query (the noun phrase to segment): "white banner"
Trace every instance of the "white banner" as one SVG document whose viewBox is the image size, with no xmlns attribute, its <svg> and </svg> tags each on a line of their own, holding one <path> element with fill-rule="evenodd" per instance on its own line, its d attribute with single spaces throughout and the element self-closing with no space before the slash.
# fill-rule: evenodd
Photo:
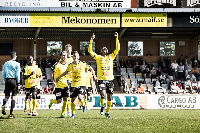
<svg viewBox="0 0 200 133">
<path fill-rule="evenodd" d="M 23 14 L 19 13 L 1 13 L 0 16 L 0 27 L 30 27 L 30 17 L 29 13 L 21 13 Z"/>
<path fill-rule="evenodd" d="M 72 7 L 89 8 L 130 8 L 131 6 L 131 0 L 1 0 L 0 5 L 0 6 L 5 7 Z"/>
<path fill-rule="evenodd" d="M 112 100 L 112 109 L 162 109 L 200 109 L 200 95 L 191 94 L 187 95 L 155 95 L 141 94 L 137 95 L 129 94 L 114 94 Z M 38 109 L 48 109 L 48 104 L 49 106 L 50 99 L 55 99 L 55 95 L 41 95 L 41 99 L 38 100 L 39 106 L 38 104 Z M 91 95 L 90 99 L 88 103 L 88 107 L 91 109 L 100 109 L 100 96 L 98 95 Z M 24 100 L 25 96 L 20 95 L 22 96 L 17 96 L 16 101 L 15 110 L 23 110 L 24 108 Z M 58 104 L 53 104 L 52 109 L 61 109 L 62 105 L 62 103 Z M 10 100 L 9 100 L 6 105 L 6 110 L 10 110 Z M 76 98 L 76 109 L 78 109 L 80 105 L 80 104 Z M 0 105 L 2 105 L 3 100 L 4 96 L 0 96 Z M 104 102 L 105 106 L 106 106 L 106 101 Z"/>
</svg>

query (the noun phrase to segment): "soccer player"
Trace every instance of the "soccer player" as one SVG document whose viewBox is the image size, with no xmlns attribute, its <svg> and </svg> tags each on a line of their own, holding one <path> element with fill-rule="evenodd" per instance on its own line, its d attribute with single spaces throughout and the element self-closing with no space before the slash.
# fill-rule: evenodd
<svg viewBox="0 0 200 133">
<path fill-rule="evenodd" d="M 87 103 L 90 98 L 90 96 L 92 89 L 93 77 L 92 72 L 88 69 L 84 70 L 86 71 L 86 86 L 85 99 L 84 98 L 86 107 L 87 111 L 88 109 Z"/>
<path fill-rule="evenodd" d="M 54 64 L 54 68 L 52 68 L 53 72 L 53 75 L 50 77 L 55 77 L 50 80 L 52 80 L 54 85 L 55 85 L 55 91 L 56 99 L 51 99 L 50 101 L 49 108 L 53 107 L 52 106 L 52 104 L 58 104 L 62 102 L 62 97 L 63 99 L 63 103 L 61 115 L 61 118 L 65 118 L 65 111 L 67 106 L 68 98 L 70 95 L 70 93 L 67 82 L 67 77 L 66 75 L 61 78 L 57 81 L 56 82 L 56 78 L 66 71 L 66 70 L 68 66 L 67 62 L 66 64 L 67 56 L 67 52 L 65 51 L 63 51 L 61 56 L 61 60 L 55 65 Z"/>
<path fill-rule="evenodd" d="M 84 103 L 83 94 L 84 94 L 86 81 L 85 69 L 90 69 L 92 72 L 92 68 L 87 66 L 86 63 L 81 62 L 79 59 L 79 53 L 76 51 L 74 51 L 73 56 L 73 61 L 72 63 L 68 65 L 67 69 L 64 73 L 57 77 L 56 81 L 60 81 L 58 80 L 63 76 L 64 76 L 70 72 L 71 72 L 72 76 L 72 80 L 71 87 L 75 89 L 74 90 L 72 94 L 71 103 L 71 107 L 72 113 L 71 118 L 74 118 L 75 116 L 75 100 L 77 97 L 78 95 L 78 98 L 81 103 L 83 108 L 83 112 L 87 111 Z"/>
<path fill-rule="evenodd" d="M 10 96 L 10 92 L 12 92 L 11 101 L 10 116 L 9 114 L 8 118 L 15 118 L 13 114 L 13 110 L 15 106 L 15 99 L 17 92 L 17 88 L 21 87 L 20 86 L 20 70 L 21 72 L 20 64 L 15 61 L 17 57 L 16 54 L 16 52 L 11 52 L 10 55 L 12 59 L 6 62 L 5 63 L 3 66 L 3 78 L 5 82 L 5 88 L 4 92 L 5 94 L 5 98 L 3 99 L 2 112 L 3 115 L 6 115 L 5 108 L 5 106 Z"/>
<path fill-rule="evenodd" d="M 71 86 L 72 79 L 71 74 L 67 74 L 69 75 L 65 75 L 67 76 L 67 80 L 68 88 L 70 91 L 70 97 L 68 97 L 67 102 L 67 113 L 66 111 L 65 115 L 71 116 L 71 99 L 70 98 L 73 92 L 73 88 Z M 66 61 L 68 65 L 73 62 L 73 59 L 71 54 L 72 52 L 72 46 L 69 44 L 68 43 L 65 47 L 65 51 L 67 52 L 67 60 Z"/>
<path fill-rule="evenodd" d="M 36 97 L 37 83 L 37 79 L 38 81 L 37 77 L 39 77 L 42 75 L 38 73 L 37 70 L 38 67 L 35 64 L 34 66 L 33 58 L 32 56 L 28 56 L 27 59 L 27 64 L 25 68 L 24 69 L 23 79 L 25 80 L 26 97 L 25 100 L 25 109 L 26 111 L 27 103 L 28 98 L 31 98 L 29 99 L 30 101 L 29 100 L 30 113 L 28 115 L 36 116 L 37 115 L 36 111 L 37 101 Z"/>
<path fill-rule="evenodd" d="M 88 49 L 88 51 L 92 57 L 96 60 L 97 68 L 97 77 L 100 94 L 100 101 L 101 105 L 100 114 L 103 115 L 104 113 L 104 103 L 106 94 L 107 92 L 107 109 L 105 115 L 107 119 L 111 118 L 109 112 L 111 108 L 113 91 L 114 87 L 113 78 L 114 80 L 113 71 L 113 61 L 117 55 L 120 49 L 120 44 L 118 38 L 118 33 L 116 32 L 115 31 L 114 35 L 116 39 L 116 48 L 112 53 L 108 55 L 108 49 L 105 47 L 104 46 L 101 50 L 101 55 L 97 55 L 96 53 L 92 51 L 92 43 L 95 37 L 94 33 L 91 37 L 90 43 Z"/>
</svg>

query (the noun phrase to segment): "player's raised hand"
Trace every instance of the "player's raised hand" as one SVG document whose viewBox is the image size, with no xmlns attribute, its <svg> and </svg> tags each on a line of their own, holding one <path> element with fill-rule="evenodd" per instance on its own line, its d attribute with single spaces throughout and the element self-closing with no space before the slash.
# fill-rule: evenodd
<svg viewBox="0 0 200 133">
<path fill-rule="evenodd" d="M 116 31 L 114 34 L 115 38 L 118 38 L 118 33 Z"/>
<path fill-rule="evenodd" d="M 92 36 L 91 35 L 91 40 L 94 40 L 95 38 L 94 32 Z"/>
</svg>

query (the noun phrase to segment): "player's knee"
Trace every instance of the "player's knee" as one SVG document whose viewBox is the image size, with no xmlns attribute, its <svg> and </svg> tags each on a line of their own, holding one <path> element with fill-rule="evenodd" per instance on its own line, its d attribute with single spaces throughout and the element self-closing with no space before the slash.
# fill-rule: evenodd
<svg viewBox="0 0 200 133">
<path fill-rule="evenodd" d="M 59 99 L 58 98 L 57 103 L 61 103 L 61 99 Z"/>
</svg>

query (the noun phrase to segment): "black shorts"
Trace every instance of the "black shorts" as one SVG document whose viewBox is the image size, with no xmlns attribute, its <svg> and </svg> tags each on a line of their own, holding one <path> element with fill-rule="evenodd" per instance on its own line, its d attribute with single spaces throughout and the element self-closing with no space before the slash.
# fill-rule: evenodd
<svg viewBox="0 0 200 133">
<path fill-rule="evenodd" d="M 77 87 L 73 87 L 74 90 L 71 96 L 71 98 L 79 96 L 77 95 L 80 94 L 84 95 L 86 88 L 85 86 L 81 86 Z"/>
<path fill-rule="evenodd" d="M 98 82 L 98 86 L 99 92 L 103 90 L 106 90 L 106 93 L 113 94 L 114 84 L 112 80 L 99 80 Z"/>
<path fill-rule="evenodd" d="M 61 99 L 63 97 L 69 97 L 70 95 L 70 93 L 68 87 L 64 87 L 66 88 L 55 88 L 55 92 L 56 100 Z"/>
<path fill-rule="evenodd" d="M 17 88 L 17 82 L 15 78 L 7 78 L 5 84 L 5 91 L 4 89 L 5 96 L 10 96 L 11 91 L 12 92 L 12 96 L 16 96 L 17 94 L 18 89 Z"/>
<path fill-rule="evenodd" d="M 92 91 L 92 87 L 87 87 L 86 92 L 86 93 L 89 97 L 92 92 L 90 91 Z"/>
<path fill-rule="evenodd" d="M 36 87 L 33 87 L 29 88 L 25 88 L 26 92 L 25 91 L 26 95 L 30 95 L 32 93 L 37 91 L 37 88 Z"/>
</svg>

